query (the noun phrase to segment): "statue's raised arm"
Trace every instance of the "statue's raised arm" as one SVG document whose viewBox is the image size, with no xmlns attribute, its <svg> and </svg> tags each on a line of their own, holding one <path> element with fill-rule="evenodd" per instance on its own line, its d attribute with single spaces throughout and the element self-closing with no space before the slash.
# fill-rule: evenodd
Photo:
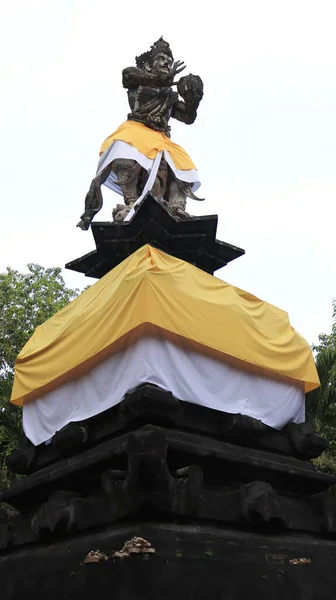
<svg viewBox="0 0 336 600">
<path fill-rule="evenodd" d="M 203 83 L 200 77 L 191 74 L 180 79 L 177 85 L 178 93 L 183 99 L 183 101 L 179 100 L 173 105 L 171 117 L 188 124 L 192 124 L 195 121 L 199 104 L 203 96 Z"/>
<path fill-rule="evenodd" d="M 77 225 L 83 229 L 88 229 L 94 216 L 102 206 L 101 184 L 104 184 L 123 196 L 124 204 L 118 204 L 113 211 L 113 220 L 120 221 L 130 218 L 136 207 L 146 196 L 148 192 L 168 210 L 175 218 L 186 218 L 186 197 L 198 200 L 194 193 L 200 184 L 197 171 L 190 157 L 182 148 L 170 140 L 169 118 L 174 118 L 187 124 L 192 124 L 196 119 L 198 107 L 203 95 L 203 83 L 199 76 L 187 75 L 176 81 L 176 77 L 186 68 L 182 61 L 174 61 L 169 44 L 160 38 L 149 50 L 136 58 L 136 66 L 124 68 L 122 75 L 122 83 L 127 90 L 130 109 L 127 119 L 117 130 L 106 139 L 101 148 L 97 174 L 92 182 L 85 201 L 85 211 Z"/>
</svg>

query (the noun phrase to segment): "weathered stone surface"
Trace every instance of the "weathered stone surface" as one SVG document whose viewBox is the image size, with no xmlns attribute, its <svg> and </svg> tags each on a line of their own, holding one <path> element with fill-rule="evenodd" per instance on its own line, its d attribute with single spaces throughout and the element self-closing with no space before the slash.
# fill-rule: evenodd
<svg viewBox="0 0 336 600">
<path fill-rule="evenodd" d="M 124 600 L 169 600 L 173 597 L 189 600 L 220 600 L 225 597 L 234 600 L 279 600 L 288 599 L 335 600 L 336 542 L 297 535 L 280 536 L 262 533 L 230 530 L 224 527 L 215 527 L 211 524 L 181 523 L 162 523 L 146 520 L 140 523 L 122 524 L 69 539 L 56 541 L 44 546 L 33 546 L 20 551 L 0 556 L 1 600 L 28 598 L 36 600 L 58 600 L 63 597 L 72 600 L 85 600 L 94 598 Z M 84 559 L 90 551 L 98 549 L 109 557 L 135 536 L 140 536 L 150 542 L 155 554 L 136 554 L 124 559 L 116 558 L 96 563 L 84 564 Z"/>
<path fill-rule="evenodd" d="M 293 447 L 293 452 L 298 456 L 304 458 L 315 458 L 328 448 L 328 441 L 324 438 L 314 432 L 310 423 L 307 422 L 296 425 L 298 424 L 291 423 L 286 426 L 284 430 L 291 442 Z"/>
<path fill-rule="evenodd" d="M 94 222 L 91 227 L 97 249 L 66 264 L 66 268 L 83 273 L 89 277 L 100 278 L 142 246 L 148 244 L 192 264 L 205 271 L 212 274 L 218 269 L 222 268 L 229 262 L 243 255 L 245 250 L 215 239 L 218 219 L 216 215 L 189 218 L 182 220 L 178 220 L 171 216 L 164 207 L 149 195 L 129 222 Z"/>
<path fill-rule="evenodd" d="M 23 436 L 17 449 L 7 456 L 5 460 L 7 467 L 13 472 L 19 474 L 25 474 L 29 473 L 33 465 L 36 454 L 36 448 L 30 441 L 26 436 Z"/>
<path fill-rule="evenodd" d="M 144 598 L 149 588 L 153 597 L 171 597 L 175 584 L 168 579 L 175 576 L 187 598 L 205 600 L 221 598 L 223 589 L 234 598 L 255 598 L 256 589 L 260 598 L 279 598 L 270 592 L 273 586 L 284 580 L 288 598 L 307 593 L 306 580 L 300 574 L 304 568 L 314 589 L 314 598 L 332 598 L 330 582 L 336 565 L 336 511 L 328 488 L 336 482 L 336 478 L 318 471 L 311 462 L 296 457 L 316 451 L 315 437 L 310 448 L 311 431 L 300 426 L 297 437 L 294 425 L 284 432 L 275 432 L 258 421 L 242 415 L 229 415 L 177 400 L 170 393 L 150 384 L 145 384 L 129 393 L 119 405 L 83 423 L 71 423 L 57 434 L 51 444 L 37 448 L 28 474 L 0 496 L 0 500 L 19 509 L 0 512 L 0 575 L 2 586 L 1 599 L 19 598 L 25 585 L 25 597 L 59 598 L 67 590 L 67 598 L 89 597 L 93 590 L 103 599 L 107 583 L 118 599 L 117 580 L 122 587 L 123 599 Z M 127 572 L 114 557 L 99 563 L 82 564 L 87 553 L 98 548 L 104 556 L 112 556 L 130 537 L 141 535 L 152 543 L 155 554 L 123 557 L 118 551 L 115 556 L 129 565 Z M 200 569 L 202 576 L 192 596 L 186 577 L 197 577 Z M 167 580 L 155 577 L 157 568 L 167 575 Z M 236 578 L 239 571 L 244 572 L 244 585 Z M 205 579 L 215 577 L 216 581 L 205 586 Z M 260 588 L 258 575 L 265 584 Z M 155 566 L 148 572 L 148 564 Z"/>
<path fill-rule="evenodd" d="M 265 425 L 260 421 L 244 415 L 223 413 L 174 398 L 171 393 L 163 390 L 152 384 L 142 384 L 127 394 L 120 404 L 81 423 L 71 423 L 58 432 L 52 439 L 51 444 L 35 447 L 25 438 L 20 445 L 20 455 L 27 451 L 26 463 L 30 465 L 25 472 L 33 472 L 63 457 L 86 450 L 104 440 L 149 423 L 160 425 L 170 428 L 177 427 L 188 432 L 195 431 L 241 446 L 251 447 L 299 458 L 305 460 L 318 455 L 327 447 L 327 441 L 314 433 L 308 424 L 298 425 L 292 424 L 279 431 Z M 21 462 L 17 464 L 10 456 L 8 463 L 13 472 L 21 473 Z M 14 451 L 13 458 L 18 454 Z"/>
</svg>

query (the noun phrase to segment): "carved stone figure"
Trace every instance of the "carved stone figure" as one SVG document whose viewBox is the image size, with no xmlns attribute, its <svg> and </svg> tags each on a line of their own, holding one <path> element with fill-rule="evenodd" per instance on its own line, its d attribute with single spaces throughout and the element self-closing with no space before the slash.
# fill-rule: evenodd
<svg viewBox="0 0 336 600">
<path fill-rule="evenodd" d="M 187 153 L 179 146 L 170 140 L 169 118 L 174 118 L 187 124 L 192 124 L 196 119 L 198 107 L 203 95 L 203 83 L 199 76 L 190 74 L 175 81 L 175 77 L 185 69 L 184 63 L 180 61 L 175 62 L 169 44 L 161 37 L 149 50 L 136 58 L 136 66 L 124 69 L 122 75 L 123 86 L 127 89 L 129 105 L 131 110 L 126 121 L 112 134 L 102 144 L 97 172 L 85 200 L 85 210 L 78 225 L 82 229 L 88 229 L 95 214 L 101 209 L 103 202 L 101 185 L 104 184 L 123 196 L 124 204 L 118 204 L 113 211 L 113 220 L 118 221 L 128 220 L 134 212 L 134 208 L 144 199 L 148 192 L 174 216 L 178 218 L 186 218 L 186 197 L 199 200 L 194 193 L 200 185 L 196 168 Z"/>
</svg>

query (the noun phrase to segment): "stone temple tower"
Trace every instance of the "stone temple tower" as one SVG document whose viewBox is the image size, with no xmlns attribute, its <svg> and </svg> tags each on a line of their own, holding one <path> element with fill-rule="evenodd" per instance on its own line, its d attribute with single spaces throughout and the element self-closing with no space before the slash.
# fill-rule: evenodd
<svg viewBox="0 0 336 600">
<path fill-rule="evenodd" d="M 325 450 L 327 444 L 305 421 L 305 393 L 318 387 L 319 381 L 310 347 L 292 328 L 286 312 L 215 277 L 214 272 L 245 253 L 241 248 L 216 240 L 217 216 L 191 217 L 186 211 L 186 199 L 194 200 L 199 177 L 187 154 L 170 140 L 168 116 L 192 124 L 203 93 L 201 78 L 191 75 L 173 81 L 184 65 L 174 61 L 169 46 L 162 38 L 123 72 L 123 84 L 128 90 L 131 112 L 126 122 L 105 143 L 80 223 L 81 229 L 91 229 L 97 249 L 65 265 L 98 281 L 36 330 L 18 356 L 11 402 L 23 408 L 24 438 L 8 460 L 8 467 L 21 476 L 11 489 L 0 494 L 0 566 L 1 600 L 111 599 L 253 600 L 314 599 L 334 600 L 336 577 L 336 514 L 329 489 L 336 479 L 317 470 L 310 460 Z M 92 221 L 102 204 L 101 184 L 120 192 L 125 203 L 116 206 L 112 222 Z"/>
</svg>

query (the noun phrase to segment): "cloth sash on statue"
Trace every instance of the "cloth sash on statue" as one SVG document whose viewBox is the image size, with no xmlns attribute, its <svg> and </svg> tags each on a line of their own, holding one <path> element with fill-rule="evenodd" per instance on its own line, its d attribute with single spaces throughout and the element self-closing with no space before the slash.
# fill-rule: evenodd
<svg viewBox="0 0 336 600">
<path fill-rule="evenodd" d="M 183 148 L 173 142 L 164 134 L 149 128 L 141 123 L 129 120 L 124 123 L 103 142 L 100 152 L 101 157 L 98 164 L 97 175 L 116 159 L 121 158 L 134 160 L 149 172 L 149 176 L 143 191 L 135 204 L 140 204 L 147 194 L 153 187 L 162 157 L 164 157 L 177 179 L 187 182 L 192 185 L 192 191 L 199 189 L 200 183 L 195 165 Z M 117 177 L 112 170 L 104 185 L 122 196 L 122 191 L 116 183 Z M 133 208 L 124 220 L 129 220 L 134 214 Z"/>
</svg>

